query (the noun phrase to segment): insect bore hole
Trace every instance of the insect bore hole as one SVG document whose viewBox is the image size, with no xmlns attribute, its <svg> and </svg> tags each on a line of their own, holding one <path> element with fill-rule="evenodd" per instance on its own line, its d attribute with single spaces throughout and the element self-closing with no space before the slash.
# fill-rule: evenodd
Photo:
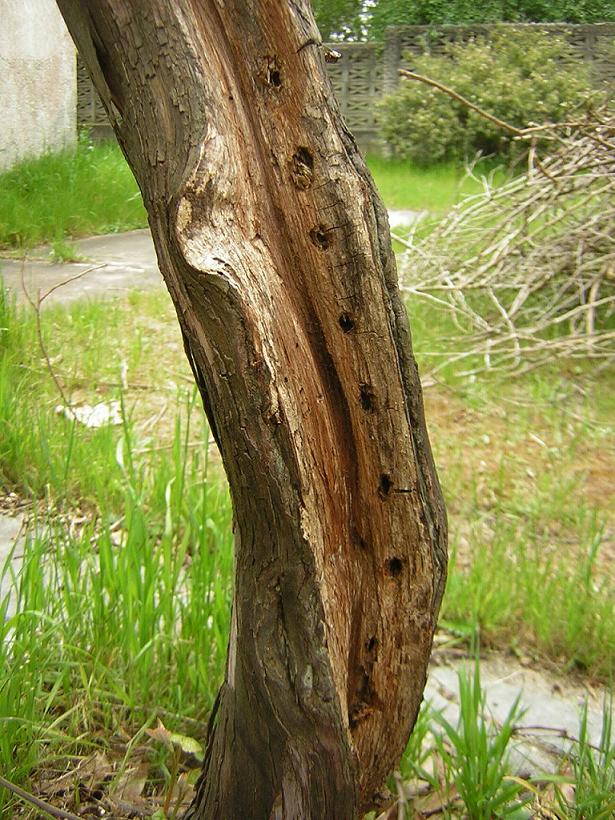
<svg viewBox="0 0 615 820">
<path fill-rule="evenodd" d="M 280 67 L 280 63 L 277 57 L 267 57 L 267 62 L 265 76 L 267 83 L 274 88 L 280 88 L 282 84 L 282 76 Z"/>
<path fill-rule="evenodd" d="M 386 571 L 390 576 L 395 578 L 399 577 L 402 571 L 403 567 L 403 561 L 398 557 L 392 557 L 386 561 Z"/>
<path fill-rule="evenodd" d="M 393 482 L 391 478 L 388 474 L 381 474 L 378 490 L 379 495 L 383 499 L 387 498 L 393 486 Z"/>
<path fill-rule="evenodd" d="M 351 530 L 351 542 L 354 547 L 359 550 L 363 551 L 367 550 L 368 546 L 366 541 L 360 534 L 357 529 L 353 526 Z"/>
<path fill-rule="evenodd" d="M 322 250 L 326 250 L 330 244 L 330 236 L 326 229 L 321 226 L 317 226 L 310 231 L 310 239 L 315 246 Z"/>
<path fill-rule="evenodd" d="M 340 316 L 338 321 L 341 328 L 344 333 L 350 333 L 354 329 L 355 325 L 354 320 L 350 314 L 346 313 L 342 313 Z"/>
<path fill-rule="evenodd" d="M 308 147 L 302 146 L 297 149 L 292 158 L 291 177 L 296 187 L 302 190 L 308 189 L 312 184 L 314 176 L 314 158 Z"/>
<path fill-rule="evenodd" d="M 313 169 L 314 163 L 314 159 L 312 154 L 308 148 L 304 147 L 299 147 L 295 154 L 294 153 L 293 159 L 296 165 L 303 166 L 308 169 Z"/>
<path fill-rule="evenodd" d="M 376 411 L 376 396 L 370 384 L 361 384 L 360 389 L 360 401 L 362 408 L 365 412 L 372 413 Z"/>
</svg>

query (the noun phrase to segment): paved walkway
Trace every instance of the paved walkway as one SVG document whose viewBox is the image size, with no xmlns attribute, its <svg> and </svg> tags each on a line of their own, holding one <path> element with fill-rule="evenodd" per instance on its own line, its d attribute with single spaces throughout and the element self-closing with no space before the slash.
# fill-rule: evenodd
<svg viewBox="0 0 615 820">
<path fill-rule="evenodd" d="M 38 291 L 45 292 L 84 271 L 90 271 L 82 277 L 70 282 L 52 293 L 49 298 L 49 302 L 69 303 L 79 298 L 106 296 L 121 296 L 135 289 L 141 290 L 161 286 L 163 281 L 158 269 L 157 260 L 149 230 L 134 231 L 79 240 L 73 243 L 77 250 L 87 261 L 75 263 L 51 263 L 41 259 L 27 260 L 0 259 L 0 271 L 8 288 L 14 291 L 19 302 L 26 302 L 21 282 L 34 298 Z"/>
<path fill-rule="evenodd" d="M 587 727 L 589 742 L 596 746 L 600 743 L 602 724 L 602 710 L 607 692 L 600 687 L 591 687 L 557 674 L 529 666 L 510 656 L 491 654 L 480 661 L 481 686 L 485 696 L 488 716 L 501 727 L 518 697 L 521 712 L 514 722 L 517 729 L 510 748 L 512 769 L 525 778 L 557 773 L 562 757 L 570 748 L 572 739 L 578 739 L 581 708 L 586 701 L 588 709 Z M 473 661 L 466 659 L 455 659 L 447 661 L 445 653 L 441 665 L 435 651 L 425 692 L 425 698 L 435 710 L 441 711 L 453 726 L 457 725 L 460 711 L 458 673 L 463 668 L 470 677 L 473 673 Z"/>
<path fill-rule="evenodd" d="M 12 574 L 18 575 L 22 562 L 24 527 L 24 518 L 23 514 L 7 515 L 0 513 L 0 604 L 9 594 L 9 600 L 7 612 L 7 618 L 12 616 L 15 611 L 15 596 L 12 590 Z"/>
</svg>

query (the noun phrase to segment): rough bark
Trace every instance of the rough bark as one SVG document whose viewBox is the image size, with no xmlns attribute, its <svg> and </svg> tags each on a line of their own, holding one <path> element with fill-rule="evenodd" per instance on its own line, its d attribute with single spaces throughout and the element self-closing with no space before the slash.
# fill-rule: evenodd
<svg viewBox="0 0 615 820">
<path fill-rule="evenodd" d="M 445 580 L 446 518 L 424 423 L 420 385 L 412 353 L 406 315 L 399 296 L 386 214 L 351 135 L 341 120 L 324 72 L 323 53 L 307 0 L 57 0 L 62 13 L 90 71 L 142 191 L 162 272 L 177 311 L 188 355 L 228 474 L 235 514 L 236 579 L 226 678 L 214 708 L 204 768 L 189 818 L 352 818 L 380 802 L 384 780 L 399 760 L 420 706 L 433 632 Z"/>
</svg>

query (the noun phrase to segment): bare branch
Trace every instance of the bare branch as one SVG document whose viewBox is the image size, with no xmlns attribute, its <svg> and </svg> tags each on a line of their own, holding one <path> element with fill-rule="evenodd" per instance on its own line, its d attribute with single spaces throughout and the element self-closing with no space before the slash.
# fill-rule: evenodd
<svg viewBox="0 0 615 820">
<path fill-rule="evenodd" d="M 521 372 L 557 357 L 615 360 L 615 343 L 611 320 L 615 312 L 615 237 L 611 228 L 615 221 L 615 154 L 612 150 L 615 134 L 615 116 L 606 109 L 574 122 L 529 128 L 519 137 L 531 141 L 529 171 L 496 189 L 492 180 L 483 179 L 483 191 L 464 200 L 426 237 L 417 240 L 415 235 L 400 239 L 406 250 L 402 256 L 401 272 L 405 290 L 447 312 L 457 328 L 458 335 L 452 342 L 457 352 L 439 353 L 444 363 L 481 358 L 483 365 L 464 371 L 468 375 L 489 367 Z M 533 141 L 538 131 L 555 150 L 538 162 Z"/>
<path fill-rule="evenodd" d="M 449 87 L 435 80 L 411 71 L 404 69 L 399 69 L 399 74 L 406 78 L 416 80 L 433 87 L 445 93 L 454 99 L 477 113 L 481 116 L 497 125 L 497 126 L 518 136 L 524 136 L 524 131 L 513 126 L 489 113 L 453 90 Z"/>
<path fill-rule="evenodd" d="M 19 798 L 34 806 L 38 809 L 45 812 L 58 820 L 80 820 L 77 816 L 71 813 L 54 807 L 48 803 L 33 795 L 1 776 L 0 777 L 0 786 L 15 794 Z"/>
</svg>

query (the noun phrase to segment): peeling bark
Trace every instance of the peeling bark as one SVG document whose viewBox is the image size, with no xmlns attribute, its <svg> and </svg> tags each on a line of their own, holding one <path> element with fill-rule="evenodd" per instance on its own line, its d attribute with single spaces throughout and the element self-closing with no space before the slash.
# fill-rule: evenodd
<svg viewBox="0 0 615 820">
<path fill-rule="evenodd" d="M 213 710 L 203 773 L 188 818 L 354 818 L 381 802 L 384 781 L 401 757 L 420 705 L 446 567 L 446 519 L 423 417 L 421 391 L 397 280 L 386 215 L 367 170 L 333 100 L 309 3 L 303 0 L 57 0 L 92 77 L 144 196 L 161 270 L 174 303 L 191 366 L 224 461 L 234 505 L 236 566 L 235 593 L 226 677 Z"/>
</svg>

